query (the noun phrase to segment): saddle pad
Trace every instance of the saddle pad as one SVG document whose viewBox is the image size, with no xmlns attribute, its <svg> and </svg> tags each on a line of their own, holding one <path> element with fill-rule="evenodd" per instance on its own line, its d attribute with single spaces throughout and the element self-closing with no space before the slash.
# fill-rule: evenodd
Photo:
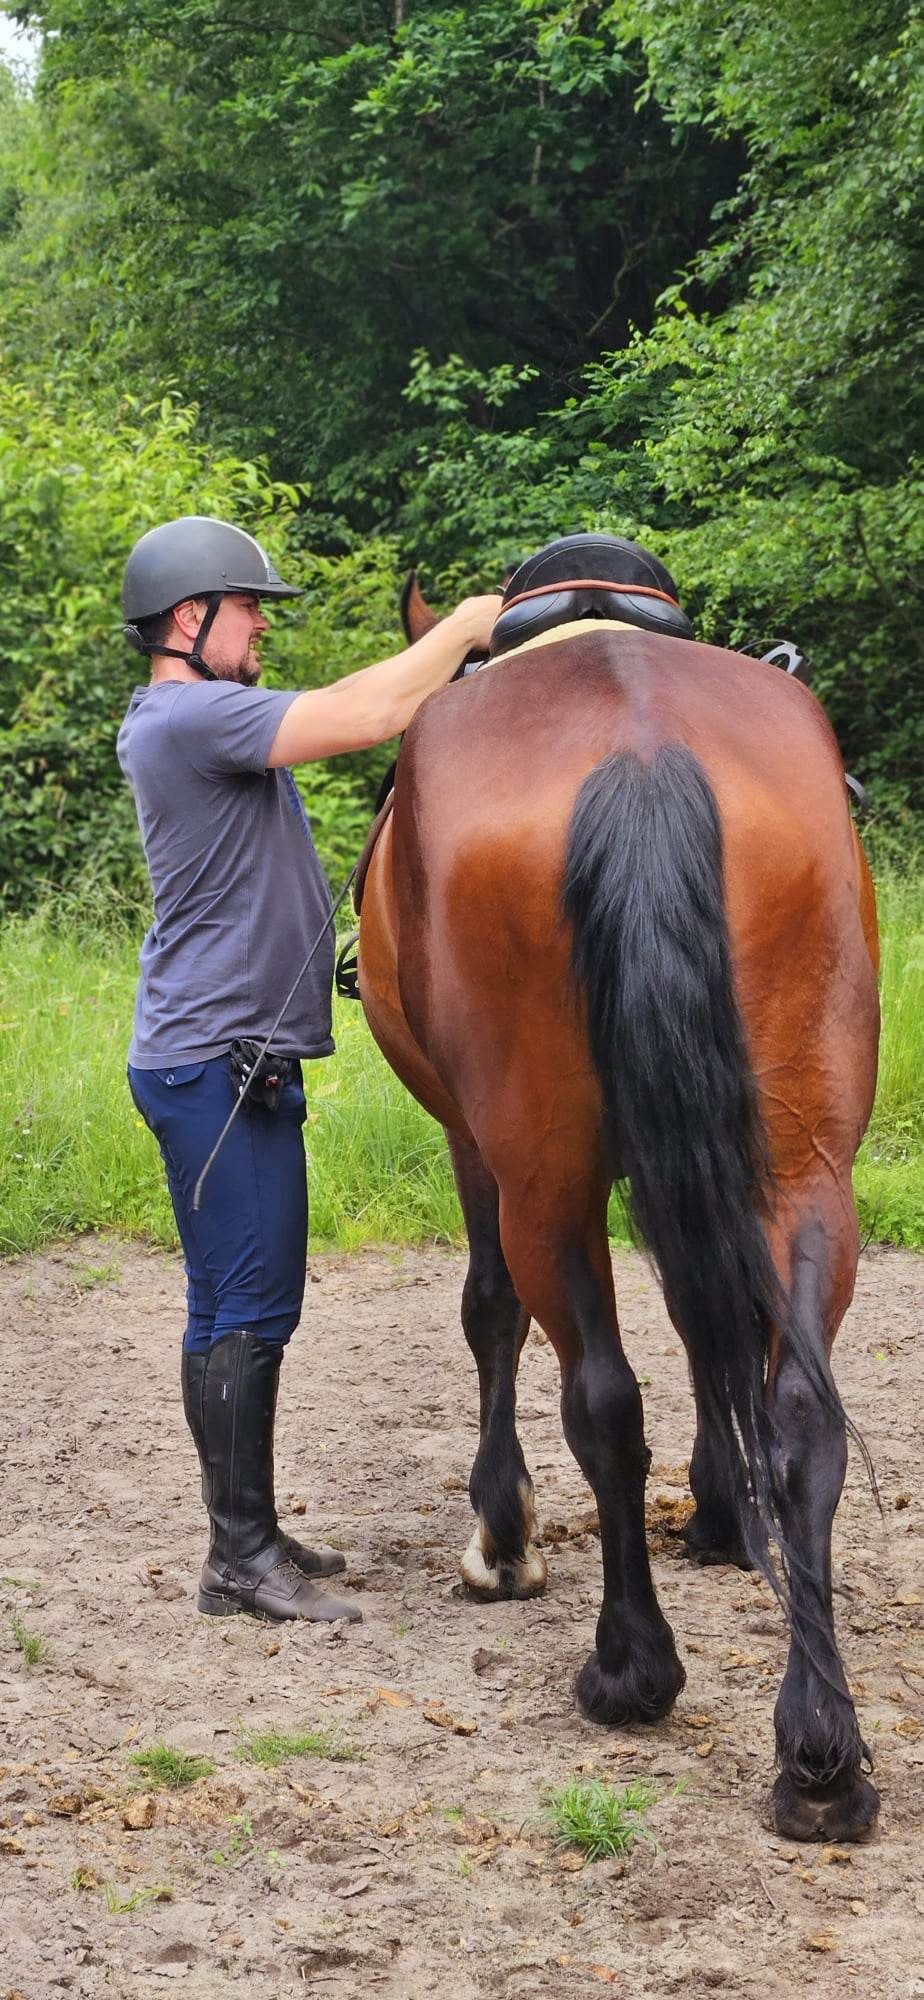
<svg viewBox="0 0 924 2000">
<path fill-rule="evenodd" d="M 486 659 L 476 671 L 481 671 L 503 665 L 529 651 L 577 635 L 586 635 L 591 632 L 618 630 L 638 631 L 640 628 L 625 621 L 594 619 L 580 619 L 566 622 L 550 628 L 491 658 Z"/>
</svg>

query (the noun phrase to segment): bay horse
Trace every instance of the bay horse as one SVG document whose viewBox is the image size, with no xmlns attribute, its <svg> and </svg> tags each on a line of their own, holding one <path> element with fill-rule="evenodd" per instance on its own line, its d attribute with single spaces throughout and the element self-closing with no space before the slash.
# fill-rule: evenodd
<svg viewBox="0 0 924 2000">
<path fill-rule="evenodd" d="M 470 1247 L 461 1318 L 480 1381 L 480 1439 L 468 1489 L 477 1522 L 461 1573 L 481 1598 L 529 1596 L 545 1588 L 547 1563 L 534 1542 L 534 1493 L 515 1425 L 517 1363 L 532 1316 L 547 1333 L 560 1363 L 563 1433 L 597 1500 L 604 1580 L 595 1646 L 574 1682 L 578 1707 L 598 1724 L 650 1723 L 668 1713 L 686 1678 L 653 1585 L 645 1539 L 646 1450 L 640 1389 L 621 1345 L 606 1224 L 612 1182 L 627 1181 L 637 1230 L 659 1271 L 669 1314 L 686 1349 L 697 1408 L 687 1546 L 699 1560 L 770 1563 L 768 1535 L 781 1551 L 790 1654 L 775 1708 L 777 1831 L 793 1839 L 863 1838 L 879 1808 L 834 1632 L 830 1536 L 846 1468 L 846 1424 L 827 1358 L 854 1287 L 859 1245 L 850 1170 L 873 1105 L 878 1045 L 877 936 L 873 882 L 848 809 L 843 765 L 830 725 L 811 691 L 776 668 L 729 651 L 622 622 L 619 598 L 612 616 L 550 630 L 423 702 L 400 748 L 393 805 L 368 860 L 360 917 L 359 990 L 372 1034 L 400 1079 L 445 1129 Z M 406 603 L 407 636 L 418 637 L 435 619 L 415 585 Z"/>
</svg>

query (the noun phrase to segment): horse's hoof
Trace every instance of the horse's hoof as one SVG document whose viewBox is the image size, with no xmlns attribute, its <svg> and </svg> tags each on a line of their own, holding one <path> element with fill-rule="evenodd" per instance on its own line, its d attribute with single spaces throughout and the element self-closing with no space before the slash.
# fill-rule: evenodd
<svg viewBox="0 0 924 2000">
<path fill-rule="evenodd" d="M 734 1523 L 709 1522 L 698 1507 L 682 1529 L 682 1538 L 687 1555 L 699 1565 L 732 1565 L 750 1572 L 755 1566 Z"/>
<path fill-rule="evenodd" d="M 643 1661 L 628 1660 L 616 1674 L 602 1666 L 597 1650 L 592 1651 L 574 1679 L 574 1694 L 579 1707 L 588 1720 L 615 1727 L 638 1723 L 653 1724 L 669 1713 L 685 1684 L 686 1675 L 668 1634 L 668 1642 L 662 1653 L 655 1655 L 649 1651 Z"/>
<path fill-rule="evenodd" d="M 834 1844 L 847 1841 L 861 1841 L 869 1837 L 875 1828 L 880 1802 L 876 1788 L 858 1772 L 843 1775 L 831 1785 L 800 1785 L 785 1771 L 778 1776 L 773 1789 L 773 1814 L 776 1831 L 781 1837 L 802 1841 L 816 1841 Z"/>
<path fill-rule="evenodd" d="M 548 1574 L 548 1565 L 542 1553 L 530 1541 L 522 1558 L 498 1560 L 494 1557 L 486 1557 L 481 1544 L 480 1529 L 476 1528 L 469 1545 L 461 1560 L 461 1574 L 469 1590 L 482 1601 L 524 1599 L 540 1595 L 545 1591 Z"/>
</svg>

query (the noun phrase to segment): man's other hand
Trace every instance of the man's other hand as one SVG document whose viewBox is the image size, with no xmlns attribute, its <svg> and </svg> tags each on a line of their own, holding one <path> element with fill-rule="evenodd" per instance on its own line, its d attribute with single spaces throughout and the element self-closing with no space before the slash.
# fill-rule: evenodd
<svg viewBox="0 0 924 2000">
<path fill-rule="evenodd" d="M 450 621 L 460 627 L 468 650 L 487 653 L 493 626 L 503 607 L 503 600 L 501 594 L 486 594 L 465 598 L 450 615 Z"/>
</svg>

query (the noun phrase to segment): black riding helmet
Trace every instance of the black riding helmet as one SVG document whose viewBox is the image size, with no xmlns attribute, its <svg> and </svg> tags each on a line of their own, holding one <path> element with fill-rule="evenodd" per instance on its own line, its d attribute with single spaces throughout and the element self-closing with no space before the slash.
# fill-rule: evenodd
<svg viewBox="0 0 924 2000">
<path fill-rule="evenodd" d="M 185 516 L 148 531 L 133 547 L 124 572 L 122 598 L 125 637 L 135 650 L 147 655 L 155 652 L 182 659 L 207 679 L 216 678 L 202 657 L 202 648 L 224 595 L 240 592 L 261 597 L 288 598 L 302 594 L 298 588 L 285 584 L 261 545 L 245 531 L 211 516 Z M 150 642 L 139 629 L 139 623 L 171 610 L 176 604 L 191 598 L 207 599 L 207 608 L 190 653 Z"/>
</svg>

